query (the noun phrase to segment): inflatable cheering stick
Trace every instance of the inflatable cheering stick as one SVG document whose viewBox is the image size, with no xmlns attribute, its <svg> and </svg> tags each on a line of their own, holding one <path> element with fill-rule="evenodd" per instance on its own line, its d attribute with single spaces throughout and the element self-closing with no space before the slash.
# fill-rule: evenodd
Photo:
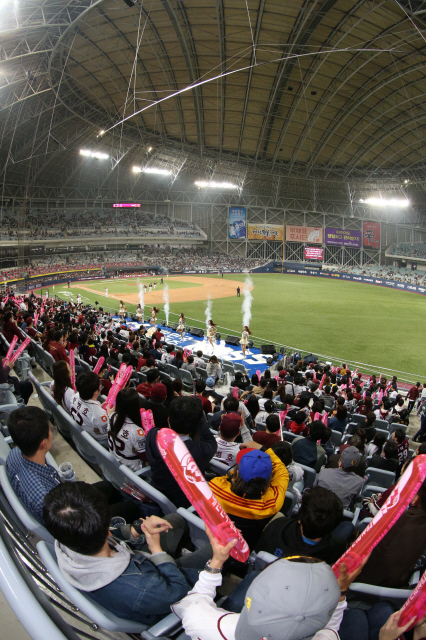
<svg viewBox="0 0 426 640">
<path fill-rule="evenodd" d="M 340 574 L 340 565 L 343 561 L 346 565 L 348 573 L 353 572 L 382 539 L 396 522 L 408 506 L 422 484 L 426 476 L 426 455 L 418 455 L 405 471 L 382 507 L 366 528 L 351 546 L 332 567 L 337 578 Z"/>
<path fill-rule="evenodd" d="M 238 387 L 234 386 L 232 390 L 232 394 L 234 398 L 239 399 L 239 391 L 240 391 Z"/>
<path fill-rule="evenodd" d="M 12 356 L 13 352 L 18 340 L 18 336 L 14 335 L 10 344 L 10 346 L 4 359 L 4 363 L 5 367 Z"/>
<path fill-rule="evenodd" d="M 402 608 L 400 617 L 398 623 L 398 627 L 404 627 L 415 615 L 416 619 L 411 628 L 419 623 L 419 622 L 426 612 L 426 573 L 424 573 L 418 584 L 404 604 Z"/>
<path fill-rule="evenodd" d="M 105 359 L 102 355 L 98 360 L 93 370 L 94 372 L 94 373 L 98 374 L 105 360 Z"/>
<path fill-rule="evenodd" d="M 221 545 L 227 545 L 233 538 L 238 540 L 236 546 L 230 551 L 230 555 L 241 562 L 245 562 L 249 555 L 250 551 L 247 543 L 220 505 L 181 438 L 172 430 L 172 429 L 164 428 L 158 432 L 157 439 L 158 448 L 167 466 L 188 499 Z"/>
<path fill-rule="evenodd" d="M 76 386 L 75 382 L 76 382 L 75 361 L 75 354 L 73 349 L 70 349 L 69 354 L 69 362 L 71 369 L 71 383 L 74 390 L 76 393 Z"/>
<path fill-rule="evenodd" d="M 114 407 L 116 397 L 121 387 L 120 386 L 123 382 L 125 374 L 127 369 L 127 365 L 123 363 L 120 367 L 116 375 L 113 383 L 110 389 L 106 401 L 102 406 L 106 411 L 110 407 Z"/>
<path fill-rule="evenodd" d="M 152 411 L 150 409 L 148 410 L 143 409 L 145 408 L 141 408 L 140 411 L 142 426 L 146 435 L 155 425 Z"/>
<path fill-rule="evenodd" d="M 30 344 L 31 340 L 28 336 L 18 348 L 7 363 L 10 367 L 14 366 L 19 357 L 29 344 Z"/>
<path fill-rule="evenodd" d="M 326 377 L 326 374 L 323 374 L 319 387 L 319 390 L 322 390 Z"/>
</svg>

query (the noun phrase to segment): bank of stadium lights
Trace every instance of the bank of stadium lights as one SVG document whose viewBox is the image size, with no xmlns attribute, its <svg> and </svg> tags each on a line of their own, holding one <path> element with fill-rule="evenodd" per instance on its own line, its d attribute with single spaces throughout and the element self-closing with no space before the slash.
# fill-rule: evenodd
<svg viewBox="0 0 426 640">
<path fill-rule="evenodd" d="M 373 197 L 369 198 L 360 200 L 361 203 L 380 207 L 394 207 L 405 208 L 411 205 L 410 200 L 406 199 L 391 198 L 389 199 L 377 197 Z"/>
<path fill-rule="evenodd" d="M 104 160 L 109 158 L 109 155 L 104 153 L 98 152 L 93 152 L 89 150 L 84 149 L 80 149 L 80 155 L 87 157 L 95 158 L 100 160 Z"/>
<path fill-rule="evenodd" d="M 172 174 L 171 170 L 164 169 L 152 167 L 147 167 L 143 168 L 138 166 L 133 166 L 133 168 L 132 169 L 134 173 L 139 173 L 143 172 L 149 174 L 153 174 L 167 176 Z"/>
<path fill-rule="evenodd" d="M 196 180 L 195 185 L 200 188 L 208 188 L 229 189 L 238 189 L 238 185 L 229 182 L 205 181 L 197 181 Z"/>
</svg>

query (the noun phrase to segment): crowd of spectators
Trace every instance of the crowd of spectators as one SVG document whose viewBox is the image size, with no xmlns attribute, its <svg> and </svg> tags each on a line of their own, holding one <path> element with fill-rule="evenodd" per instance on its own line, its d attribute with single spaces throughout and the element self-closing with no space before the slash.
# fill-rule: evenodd
<svg viewBox="0 0 426 640">
<path fill-rule="evenodd" d="M 420 242 L 414 243 L 406 242 L 404 243 L 398 243 L 389 248 L 387 252 L 388 255 L 401 256 L 415 258 L 426 259 L 426 242 Z"/>
<path fill-rule="evenodd" d="M 102 236 L 108 237 L 136 235 L 147 236 L 166 236 L 173 237 L 204 238 L 203 234 L 199 231 L 193 223 L 180 220 L 173 220 L 165 216 L 141 211 L 134 209 L 119 208 L 112 210 L 90 210 L 74 209 L 60 210 L 30 209 L 24 214 L 6 208 L 2 210 L 0 240 L 12 240 L 18 237 L 18 230 L 21 229 L 21 236 L 26 239 L 43 240 L 49 239 L 99 236 L 100 231 Z"/>
<path fill-rule="evenodd" d="M 182 380 L 164 375 L 166 363 L 182 369 L 189 360 L 176 346 L 166 343 L 160 327 L 143 327 L 135 331 L 104 314 L 103 310 L 45 299 L 44 312 L 34 328 L 33 318 L 43 301 L 33 295 L 21 300 L 0 295 L 0 318 L 5 339 L 29 335 L 53 357 L 51 395 L 79 426 L 133 472 L 149 465 L 152 485 L 178 507 L 189 508 L 189 501 L 166 466 L 157 444 L 158 429 L 171 427 L 184 442 L 217 499 L 242 534 L 253 552 L 267 552 L 277 559 L 262 571 L 228 557 L 237 540 L 222 545 L 208 529 L 208 544 L 195 549 L 187 533 L 186 521 L 178 513 L 151 516 L 147 504 L 127 499 L 106 480 L 93 484 L 66 481 L 45 457 L 53 445 L 47 414 L 36 406 L 21 407 L 10 414 L 8 429 L 15 445 L 6 459 L 6 472 L 18 498 L 55 539 L 55 552 L 61 572 L 67 581 L 116 616 L 152 625 L 174 610 L 191 640 L 256 640 L 260 638 L 331 640 L 397 640 L 403 633 L 393 599 L 374 596 L 374 587 L 407 588 L 410 576 L 423 555 L 426 526 L 426 484 L 421 485 L 409 506 L 365 561 L 350 574 L 341 563 L 337 580 L 331 568 L 367 525 L 362 516 L 371 517 L 382 508 L 393 487 L 362 500 L 364 487 L 369 483 L 367 468 L 392 472 L 396 483 L 413 456 L 406 430 L 415 406 L 421 415 L 418 455 L 426 453 L 426 384 L 416 383 L 404 397 L 400 392 L 397 379 L 356 374 L 343 364 L 335 368 L 323 363 L 294 362 L 285 369 L 281 363 L 250 380 L 238 371 L 233 391 L 228 393 L 210 377 L 197 381 L 193 392 L 183 392 Z M 100 396 L 110 391 L 114 372 L 122 362 L 134 370 L 126 388 L 119 391 L 114 406 L 104 409 Z M 100 356 L 105 359 L 98 373 L 78 367 L 75 392 L 68 367 L 71 349 L 91 369 Z M 139 409 L 152 410 L 154 426 L 145 432 Z M 370 596 L 349 590 L 354 580 L 373 586 Z M 197 351 L 196 365 L 208 371 L 216 356 L 206 358 Z M 227 598 L 218 607 L 215 593 L 228 578 Z M 0 356 L 0 382 L 15 380 Z M 421 619 L 412 636 L 416 640 L 425 638 L 426 626 Z M 29 401 L 33 389 L 21 388 L 17 380 L 14 392 Z M 111 515 L 122 517 L 127 524 L 111 526 Z M 363 510 L 357 524 L 352 522 L 356 504 Z M 209 465 L 212 460 L 224 464 L 222 474 Z M 364 424 L 350 422 L 354 414 L 364 418 Z M 283 425 L 280 419 L 282 410 L 287 411 Z M 338 433 L 346 439 L 334 444 Z M 235 573 L 242 579 L 235 588 Z M 312 489 L 306 486 L 313 473 Z"/>
<path fill-rule="evenodd" d="M 323 271 L 326 271 L 342 273 L 349 273 L 355 275 L 360 275 L 368 277 L 379 278 L 421 286 L 426 286 L 426 271 L 393 266 L 365 265 L 361 267 L 353 267 L 349 266 L 341 267 L 336 267 L 328 265 L 323 267 Z"/>
<path fill-rule="evenodd" d="M 90 270 L 112 268 L 138 267 L 147 266 L 152 267 L 157 266 L 166 270 L 196 270 L 213 269 L 224 270 L 228 269 L 241 270 L 252 269 L 261 264 L 259 260 L 251 260 L 230 256 L 202 248 L 184 247 L 174 247 L 158 245 L 145 245 L 142 249 L 135 251 L 108 251 L 87 253 L 87 260 L 82 260 L 81 256 L 75 254 L 33 259 L 30 266 L 22 268 L 6 269 L 0 270 L 0 279 L 8 281 L 18 278 L 29 278 L 37 275 L 50 274 L 61 272 L 72 271 L 72 277 L 76 277 L 76 270 L 81 271 L 86 270 L 84 275 L 90 275 Z M 66 274 L 60 274 L 51 278 L 55 279 L 67 278 Z"/>
</svg>

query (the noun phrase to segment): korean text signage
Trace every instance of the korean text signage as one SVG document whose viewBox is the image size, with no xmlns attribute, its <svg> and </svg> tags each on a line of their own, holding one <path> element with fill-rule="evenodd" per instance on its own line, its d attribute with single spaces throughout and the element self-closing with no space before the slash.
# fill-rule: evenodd
<svg viewBox="0 0 426 640">
<path fill-rule="evenodd" d="M 305 247 L 304 251 L 305 259 L 316 260 L 323 260 L 323 248 L 317 247 Z"/>
<path fill-rule="evenodd" d="M 362 244 L 362 232 L 355 230 L 347 230 L 335 228 L 331 228 L 327 227 L 325 230 L 325 245 L 331 245 L 353 247 L 360 248 Z"/>
<path fill-rule="evenodd" d="M 323 231 L 322 227 L 310 227 L 291 225 L 286 225 L 286 242 L 295 242 L 308 243 L 323 244 Z"/>
<path fill-rule="evenodd" d="M 246 235 L 246 207 L 229 207 L 229 239 L 245 239 Z"/>
<path fill-rule="evenodd" d="M 367 222 L 363 221 L 363 246 L 375 249 L 380 249 L 380 222 Z"/>
<path fill-rule="evenodd" d="M 248 239 L 255 240 L 261 240 L 284 241 L 284 226 L 282 225 L 261 223 L 257 224 L 249 223 L 248 226 Z"/>
</svg>

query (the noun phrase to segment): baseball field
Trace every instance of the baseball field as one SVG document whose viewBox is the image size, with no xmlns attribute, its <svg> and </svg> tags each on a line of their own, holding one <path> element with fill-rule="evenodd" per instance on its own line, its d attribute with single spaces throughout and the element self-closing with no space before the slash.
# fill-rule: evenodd
<svg viewBox="0 0 426 640">
<path fill-rule="evenodd" d="M 422 382 L 426 377 L 426 363 L 424 358 L 426 343 L 426 299 L 420 295 L 361 283 L 324 280 L 306 276 L 275 274 L 251 274 L 252 286 L 251 331 L 263 344 L 271 341 L 327 356 L 335 360 L 348 360 L 408 373 Z M 142 283 L 157 282 L 156 290 L 144 294 L 145 318 L 153 304 L 160 309 L 159 320 L 164 320 L 164 289 L 167 285 L 170 308 L 170 322 L 176 322 L 178 313 L 184 312 L 189 326 L 205 327 L 206 300 L 211 299 L 212 317 L 223 337 L 232 332 L 235 336 L 242 331 L 242 308 L 245 274 L 230 274 L 223 277 L 179 275 L 164 277 L 162 286 L 159 277 L 140 278 Z M 138 286 L 135 277 L 110 280 L 96 280 L 72 284 L 70 290 L 64 285 L 55 286 L 55 294 L 64 299 L 81 294 L 83 301 L 97 302 L 106 309 L 118 310 L 119 300 L 123 300 L 130 313 L 135 311 L 138 301 Z M 241 288 L 241 297 L 237 298 L 237 286 Z M 104 296 L 108 287 L 108 299 Z"/>
</svg>

